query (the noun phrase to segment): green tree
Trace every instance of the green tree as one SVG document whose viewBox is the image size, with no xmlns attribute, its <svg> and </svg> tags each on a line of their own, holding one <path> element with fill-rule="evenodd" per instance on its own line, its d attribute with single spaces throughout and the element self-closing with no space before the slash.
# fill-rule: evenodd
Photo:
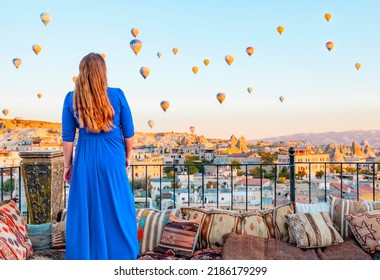
<svg viewBox="0 0 380 280">
<path fill-rule="evenodd" d="M 277 159 L 278 156 L 278 152 L 276 152 L 273 154 L 272 154 L 269 152 L 259 152 L 259 154 L 261 157 L 262 163 L 274 163 Z"/>
<path fill-rule="evenodd" d="M 241 166 L 240 168 L 241 164 L 240 162 L 236 160 L 232 160 L 231 163 L 232 168 L 235 169 L 240 170 L 241 168 Z"/>
<path fill-rule="evenodd" d="M 193 156 L 187 155 L 184 162 L 185 165 L 188 165 L 188 169 L 189 174 L 192 174 L 200 172 L 204 172 L 204 168 L 203 164 L 205 164 L 205 161 L 201 161 L 199 157 L 200 156 Z"/>
<path fill-rule="evenodd" d="M 317 171 L 315 176 L 317 177 L 315 178 L 321 179 L 324 175 L 324 171 L 323 170 L 319 170 L 320 171 Z"/>
<path fill-rule="evenodd" d="M 303 177 L 307 175 L 306 171 L 303 169 L 301 169 L 301 171 L 300 169 L 296 175 L 298 178 L 303 179 Z"/>
<path fill-rule="evenodd" d="M 15 181 L 12 177 L 12 179 L 8 179 L 4 182 L 3 187 L 3 191 L 6 193 L 8 193 L 14 190 L 15 186 Z"/>
<path fill-rule="evenodd" d="M 283 177 L 287 179 L 289 179 L 290 175 L 290 173 L 287 169 L 286 167 L 282 167 L 280 174 L 279 172 L 279 177 Z"/>
</svg>

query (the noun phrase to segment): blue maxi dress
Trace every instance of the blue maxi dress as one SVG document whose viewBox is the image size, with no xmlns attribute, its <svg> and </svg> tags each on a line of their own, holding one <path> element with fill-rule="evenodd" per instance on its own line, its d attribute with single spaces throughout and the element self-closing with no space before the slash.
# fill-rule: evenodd
<svg viewBox="0 0 380 280">
<path fill-rule="evenodd" d="M 108 95 L 115 112 L 113 122 L 115 127 L 111 132 L 89 133 L 83 128 L 79 129 L 74 158 L 67 210 L 66 231 L 66 252 L 65 259 L 72 260 L 86 260 L 93 259 L 104 260 L 108 259 L 119 260 L 131 260 L 136 259 L 139 251 L 137 235 L 136 217 L 134 199 L 128 180 L 126 168 L 126 154 L 124 137 L 128 138 L 134 136 L 134 127 L 131 112 L 129 106 L 122 90 L 118 88 L 108 88 Z M 62 116 L 62 141 L 74 142 L 76 131 L 79 125 L 73 110 L 73 92 L 69 92 L 64 101 Z"/>
</svg>

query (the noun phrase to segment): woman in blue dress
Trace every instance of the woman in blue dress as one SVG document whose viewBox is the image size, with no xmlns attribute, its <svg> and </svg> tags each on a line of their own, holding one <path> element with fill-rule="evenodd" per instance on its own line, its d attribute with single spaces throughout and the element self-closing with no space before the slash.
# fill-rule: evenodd
<svg viewBox="0 0 380 280">
<path fill-rule="evenodd" d="M 131 163 L 134 129 L 132 117 L 129 106 L 122 90 L 118 88 L 109 88 L 107 82 L 105 61 L 100 54 L 90 53 L 81 60 L 79 67 L 79 75 L 75 85 L 75 90 L 67 94 L 64 102 L 62 114 L 62 134 L 65 170 L 64 179 L 70 186 L 70 190 L 68 202 L 66 226 L 66 259 L 75 260 L 102 259 L 127 260 L 136 259 L 139 251 L 138 244 L 134 198 L 129 183 L 126 169 Z M 78 129 L 78 136 L 74 155 L 74 140 Z"/>
</svg>

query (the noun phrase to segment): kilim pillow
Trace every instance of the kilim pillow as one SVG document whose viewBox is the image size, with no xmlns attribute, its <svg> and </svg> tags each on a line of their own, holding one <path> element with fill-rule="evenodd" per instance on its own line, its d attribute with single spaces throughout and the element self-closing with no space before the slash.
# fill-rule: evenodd
<svg viewBox="0 0 380 280">
<path fill-rule="evenodd" d="M 368 212 L 374 210 L 380 209 L 380 202 L 367 202 L 336 198 L 336 197 L 330 195 L 329 197 L 331 201 L 330 217 L 331 217 L 333 224 L 335 228 L 340 234 L 344 239 L 348 236 L 352 236 L 351 228 L 350 228 L 348 223 L 345 217 L 346 214 L 355 214 L 359 213 Z"/>
<path fill-rule="evenodd" d="M 0 259 L 11 260 L 15 260 L 26 259 L 31 255 L 32 251 L 32 243 L 28 237 L 28 233 L 27 228 L 25 221 L 21 218 L 20 212 L 15 201 L 14 200 L 10 200 L 3 203 L 0 207 Z"/>
<path fill-rule="evenodd" d="M 175 209 L 169 209 L 165 211 L 161 211 L 156 209 L 141 208 L 136 210 L 136 217 L 138 236 L 138 240 L 140 251 L 140 253 L 144 253 L 148 251 L 153 251 L 158 245 L 161 238 L 162 232 L 165 225 L 168 221 L 171 214 L 172 215 L 182 218 L 179 208 Z"/>
<path fill-rule="evenodd" d="M 364 250 L 371 254 L 376 251 L 380 251 L 380 210 L 369 211 L 369 212 L 354 214 L 349 214 L 345 215 L 348 222 L 355 237 Z"/>
<path fill-rule="evenodd" d="M 163 230 L 160 242 L 155 251 L 165 253 L 170 250 L 174 251 L 175 256 L 191 257 L 193 255 L 196 243 L 198 236 L 200 220 L 185 220 L 171 215 Z"/>
<path fill-rule="evenodd" d="M 65 248 L 66 240 L 66 220 L 59 222 L 53 222 L 52 224 L 51 243 L 51 247 L 54 249 L 63 249 Z"/>
<path fill-rule="evenodd" d="M 261 214 L 257 212 L 245 212 L 247 213 L 242 213 L 241 218 L 241 227 L 238 227 L 237 233 L 239 234 L 257 236 L 257 237 L 270 238 L 270 234 L 267 227 L 266 223 L 264 221 L 262 214 Z"/>
<path fill-rule="evenodd" d="M 28 232 L 28 236 L 30 239 L 32 243 L 33 249 L 33 251 L 46 250 L 51 248 L 52 242 L 51 244 L 52 232 L 52 224 L 50 223 L 45 223 L 43 224 L 27 224 Z"/>
<path fill-rule="evenodd" d="M 288 227 L 287 220 L 285 215 L 294 213 L 294 203 L 289 203 L 282 205 L 278 206 L 272 209 L 258 211 L 261 213 L 266 224 L 269 232 L 269 236 L 276 239 L 287 242 L 289 241 Z"/>
<path fill-rule="evenodd" d="M 289 225 L 297 244 L 297 247 L 304 248 L 311 248 L 324 247 L 338 244 L 343 242 L 342 238 L 339 234 L 334 228 L 330 217 L 328 212 L 321 212 L 317 213 L 293 214 L 286 215 Z"/>
<path fill-rule="evenodd" d="M 183 213 L 185 219 L 192 220 L 196 220 L 200 221 L 200 229 L 197 242 L 196 249 L 201 250 L 209 248 L 216 249 L 221 249 L 224 243 L 223 239 L 223 235 L 232 232 L 236 232 L 238 227 L 241 222 L 241 216 L 239 213 L 231 211 L 216 209 L 208 209 L 192 207 L 181 207 L 182 215 Z"/>
<path fill-rule="evenodd" d="M 330 212 L 330 208 L 331 208 L 330 202 L 314 203 L 307 204 L 296 202 L 295 205 L 295 213 L 316 213 L 326 211 L 326 212 Z"/>
</svg>

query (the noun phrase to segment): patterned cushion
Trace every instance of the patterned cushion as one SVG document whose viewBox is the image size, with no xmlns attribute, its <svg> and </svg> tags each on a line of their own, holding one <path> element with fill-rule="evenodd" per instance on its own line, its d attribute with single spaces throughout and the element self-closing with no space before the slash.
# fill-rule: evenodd
<svg viewBox="0 0 380 280">
<path fill-rule="evenodd" d="M 241 227 L 238 227 L 237 231 L 236 231 L 238 234 L 251 235 L 259 237 L 268 238 L 270 238 L 270 234 L 266 225 L 263 218 L 262 214 L 261 214 L 257 212 L 247 212 L 240 215 L 242 216 L 241 221 Z"/>
<path fill-rule="evenodd" d="M 316 203 L 305 204 L 297 202 L 296 201 L 295 208 L 295 213 L 311 213 L 326 212 L 330 212 L 331 205 L 330 202 Z"/>
<path fill-rule="evenodd" d="M 46 223 L 42 224 L 28 224 L 27 226 L 28 232 L 28 236 L 30 239 L 32 243 L 33 249 L 33 251 L 46 250 L 51 248 L 51 244 L 52 224 L 50 223 Z"/>
<path fill-rule="evenodd" d="M 52 225 L 51 243 L 53 249 L 63 249 L 65 248 L 66 236 L 66 220 L 59 222 L 53 222 Z"/>
<path fill-rule="evenodd" d="M 296 241 L 298 247 L 303 248 L 311 248 L 324 247 L 338 244 L 343 242 L 342 238 L 339 234 L 334 228 L 330 217 L 328 212 L 322 212 L 318 213 L 292 214 L 285 215 L 288 220 L 290 228 Z"/>
<path fill-rule="evenodd" d="M 165 253 L 169 250 L 172 250 L 176 256 L 192 257 L 198 236 L 200 220 L 185 220 L 171 215 L 163 230 L 162 236 L 158 246 L 155 251 Z"/>
<path fill-rule="evenodd" d="M 192 207 L 181 207 L 182 213 L 185 219 L 198 220 L 200 221 L 200 230 L 196 248 L 198 250 L 209 248 L 216 249 L 221 249 L 223 245 L 223 235 L 228 233 L 235 232 L 237 229 L 240 222 L 241 224 L 241 218 L 240 214 L 231 211 L 214 209 L 208 209 Z"/>
<path fill-rule="evenodd" d="M 149 251 L 153 251 L 158 245 L 161 238 L 162 232 L 165 225 L 168 221 L 171 214 L 172 215 L 182 218 L 181 213 L 179 208 L 175 209 L 171 209 L 164 211 L 153 209 L 141 208 L 136 210 L 136 214 L 138 235 L 138 239 L 140 250 L 140 254 Z"/>
<path fill-rule="evenodd" d="M 354 214 L 366 212 L 378 209 L 380 209 L 380 202 L 365 202 L 346 199 L 341 199 L 330 195 L 329 197 L 331 201 L 330 217 L 331 217 L 333 224 L 335 228 L 340 234 L 344 238 L 349 237 L 347 236 L 352 236 L 352 232 L 347 221 L 345 217 L 346 214 Z"/>
<path fill-rule="evenodd" d="M 376 251 L 380 251 L 380 210 L 375 210 L 369 212 L 354 214 L 349 214 L 345 215 L 346 218 L 356 239 L 365 251 L 371 254 Z"/>
<path fill-rule="evenodd" d="M 28 237 L 28 233 L 26 223 L 22 218 L 16 204 L 14 200 L 10 200 L 0 206 L 0 259 L 8 259 L 10 260 L 25 259 L 31 255 L 32 251 L 32 245 L 31 241 Z"/>
<path fill-rule="evenodd" d="M 294 213 L 294 203 L 289 203 L 282 205 L 278 206 L 272 209 L 259 211 L 263 216 L 265 222 L 268 229 L 269 235 L 272 238 L 287 242 L 289 239 L 287 219 L 286 219 L 285 215 Z"/>
</svg>

